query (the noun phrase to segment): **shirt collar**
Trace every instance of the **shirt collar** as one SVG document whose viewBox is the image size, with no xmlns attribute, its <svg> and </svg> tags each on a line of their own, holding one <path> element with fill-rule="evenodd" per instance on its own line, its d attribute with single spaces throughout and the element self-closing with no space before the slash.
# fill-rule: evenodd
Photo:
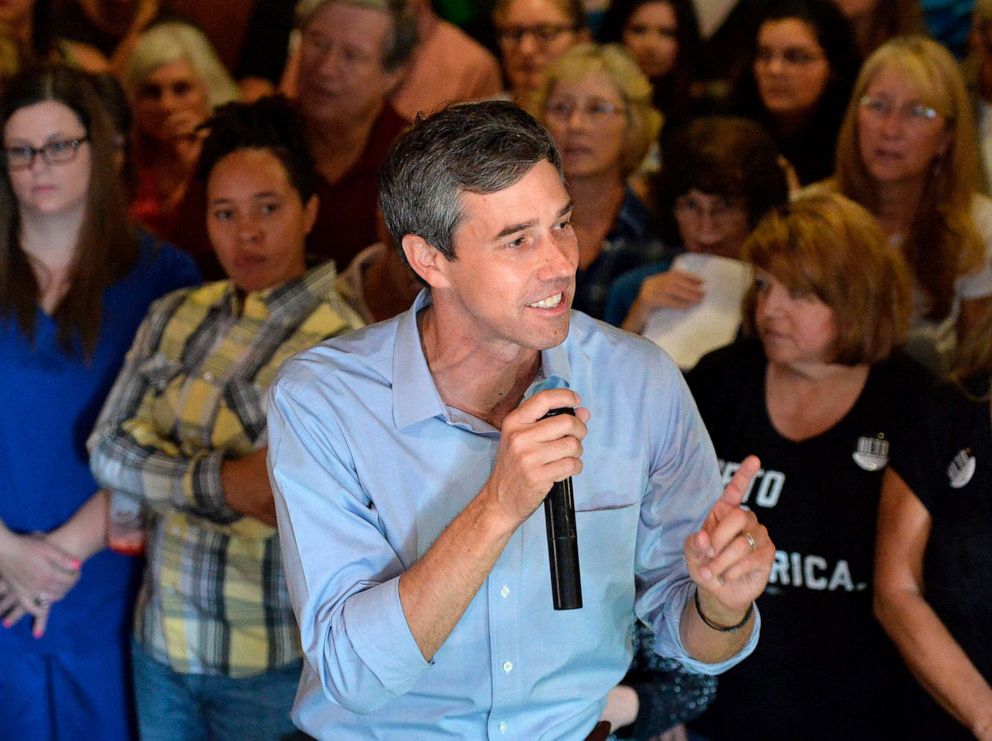
<svg viewBox="0 0 992 741">
<path fill-rule="evenodd" d="M 392 376 L 393 380 L 393 411 L 395 424 L 401 429 L 418 422 L 444 414 L 444 406 L 429 369 L 423 350 L 417 319 L 419 312 L 431 304 L 431 293 L 424 288 L 417 296 L 411 308 L 401 315 L 398 322 L 394 347 Z"/>
<path fill-rule="evenodd" d="M 425 289 L 419 293 L 410 309 L 400 316 L 395 339 L 393 361 L 393 415 L 397 427 L 402 428 L 427 419 L 446 416 L 446 409 L 429 369 L 423 350 L 417 318 L 418 313 L 431 304 L 431 293 Z M 570 387 L 571 368 L 564 342 L 541 352 L 541 369 L 525 395 L 529 396 L 544 387 Z"/>
<path fill-rule="evenodd" d="M 311 269 L 301 276 L 268 288 L 247 293 L 243 298 L 242 316 L 279 323 L 294 321 L 306 307 L 315 305 L 326 299 L 332 290 L 336 274 L 334 262 L 326 262 Z M 232 313 L 236 313 L 238 297 L 233 281 L 227 280 L 222 302 Z"/>
</svg>

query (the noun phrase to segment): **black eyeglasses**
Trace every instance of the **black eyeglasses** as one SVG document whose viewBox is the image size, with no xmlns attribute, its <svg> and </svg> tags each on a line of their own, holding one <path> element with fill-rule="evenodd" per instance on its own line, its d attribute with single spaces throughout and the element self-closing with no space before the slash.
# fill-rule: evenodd
<svg viewBox="0 0 992 741">
<path fill-rule="evenodd" d="M 508 26 L 497 29 L 497 36 L 502 43 L 515 45 L 520 44 L 525 36 L 531 35 L 539 45 L 544 45 L 552 43 L 562 34 L 566 32 L 574 32 L 576 29 L 574 25 L 544 23 L 531 26 L 516 25 Z"/>
<path fill-rule="evenodd" d="M 5 164 L 8 170 L 20 170 L 30 168 L 33 164 L 35 157 L 39 154 L 45 163 L 51 165 L 64 164 L 73 160 L 81 146 L 88 141 L 88 135 L 78 137 L 48 142 L 41 147 L 34 147 L 24 144 L 5 146 L 3 151 Z"/>
</svg>

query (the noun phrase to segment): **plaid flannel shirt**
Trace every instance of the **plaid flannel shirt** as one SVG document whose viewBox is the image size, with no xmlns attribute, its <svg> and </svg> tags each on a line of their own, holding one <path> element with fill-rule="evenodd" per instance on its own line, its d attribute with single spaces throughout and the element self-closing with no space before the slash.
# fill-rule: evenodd
<svg viewBox="0 0 992 741">
<path fill-rule="evenodd" d="M 173 293 L 157 302 L 146 316 L 88 443 L 94 475 L 103 486 L 142 499 L 150 513 L 146 572 L 136 614 L 135 637 L 152 656 L 181 673 L 252 676 L 286 664 L 301 656 L 298 632 L 285 583 L 275 529 L 226 505 L 219 472 L 224 459 L 240 457 L 267 445 L 265 426 L 266 392 L 285 359 L 330 337 L 361 325 L 361 320 L 333 290 L 334 266 L 327 263 L 288 283 L 240 297 L 228 280 Z"/>
</svg>

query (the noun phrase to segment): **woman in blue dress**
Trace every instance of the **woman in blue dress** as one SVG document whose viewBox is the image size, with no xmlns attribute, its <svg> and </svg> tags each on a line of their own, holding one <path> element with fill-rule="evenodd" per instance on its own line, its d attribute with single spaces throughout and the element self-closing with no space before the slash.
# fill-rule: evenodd
<svg viewBox="0 0 992 741">
<path fill-rule="evenodd" d="M 128 223 L 115 154 L 115 133 L 88 74 L 55 66 L 26 70 L 7 82 L 0 108 L 3 156 L 0 168 L 0 378 L 0 568 L 0 695 L 4 711 L 0 716 L 0 738 L 80 738 L 125 739 L 134 735 L 126 655 L 134 590 L 141 564 L 104 548 L 107 497 L 90 476 L 84 442 L 150 302 L 172 290 L 199 281 L 193 261 L 172 248 L 138 236 Z"/>
</svg>

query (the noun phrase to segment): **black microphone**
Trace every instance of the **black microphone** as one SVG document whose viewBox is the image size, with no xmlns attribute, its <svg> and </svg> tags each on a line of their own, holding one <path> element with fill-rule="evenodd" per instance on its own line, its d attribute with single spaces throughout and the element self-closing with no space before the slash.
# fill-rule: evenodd
<svg viewBox="0 0 992 741">
<path fill-rule="evenodd" d="M 554 609 L 559 610 L 577 609 L 582 607 L 582 602 L 574 503 L 571 476 L 562 481 L 554 483 L 544 502 L 548 547 L 550 572 Z M 566 414 L 575 415 L 574 409 L 565 407 L 550 410 L 543 418 Z"/>
</svg>

